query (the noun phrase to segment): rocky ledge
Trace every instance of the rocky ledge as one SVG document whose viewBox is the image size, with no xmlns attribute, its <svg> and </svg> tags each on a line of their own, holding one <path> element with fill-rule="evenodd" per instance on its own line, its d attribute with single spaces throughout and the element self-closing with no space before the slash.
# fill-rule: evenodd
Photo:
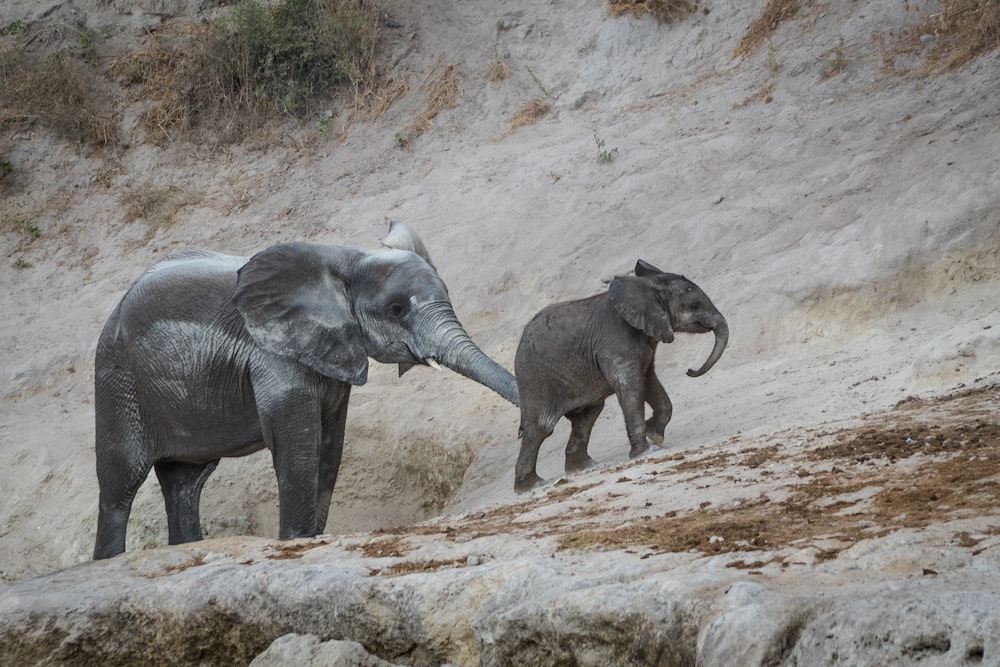
<svg viewBox="0 0 1000 667">
<path fill-rule="evenodd" d="M 255 538 L 228 538 L 128 554 L 109 561 L 90 563 L 0 588 L 0 664 L 122 664 L 527 665 L 996 664 L 1000 657 L 1000 431 L 997 416 L 1000 385 L 983 385 L 931 400 L 907 399 L 890 411 L 847 422 L 753 438 L 737 438 L 702 451 L 659 456 L 566 478 L 517 502 L 392 530 L 282 542 Z"/>
</svg>

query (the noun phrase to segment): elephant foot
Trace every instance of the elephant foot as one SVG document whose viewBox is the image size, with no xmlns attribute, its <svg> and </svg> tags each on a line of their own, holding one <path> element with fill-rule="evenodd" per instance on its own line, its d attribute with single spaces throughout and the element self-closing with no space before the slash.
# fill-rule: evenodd
<svg viewBox="0 0 1000 667">
<path fill-rule="evenodd" d="M 653 445 L 660 446 L 664 443 L 664 437 L 663 433 L 659 433 L 647 431 L 646 437 L 648 442 Z"/>
<path fill-rule="evenodd" d="M 660 450 L 662 448 L 654 444 L 647 443 L 647 444 L 636 447 L 634 446 L 630 449 L 629 458 L 634 459 L 639 458 Z"/>
<path fill-rule="evenodd" d="M 548 482 L 534 473 L 530 473 L 532 474 L 522 479 L 516 479 L 515 482 L 514 489 L 516 493 L 522 493 L 544 486 Z"/>
<path fill-rule="evenodd" d="M 567 474 L 579 472 L 599 466 L 598 462 L 593 459 L 588 455 L 581 458 L 566 459 L 565 464 L 565 471 Z"/>
</svg>

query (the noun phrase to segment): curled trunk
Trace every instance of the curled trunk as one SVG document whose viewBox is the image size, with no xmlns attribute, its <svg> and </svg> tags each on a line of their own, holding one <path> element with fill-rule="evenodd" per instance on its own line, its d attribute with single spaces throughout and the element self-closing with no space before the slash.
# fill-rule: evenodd
<svg viewBox="0 0 1000 667">
<path fill-rule="evenodd" d="M 729 336 L 728 324 L 723 320 L 713 328 L 715 335 L 715 343 L 712 351 L 708 358 L 698 370 L 689 369 L 686 374 L 691 377 L 697 377 L 702 375 L 712 368 L 722 355 L 727 345 Z"/>
</svg>

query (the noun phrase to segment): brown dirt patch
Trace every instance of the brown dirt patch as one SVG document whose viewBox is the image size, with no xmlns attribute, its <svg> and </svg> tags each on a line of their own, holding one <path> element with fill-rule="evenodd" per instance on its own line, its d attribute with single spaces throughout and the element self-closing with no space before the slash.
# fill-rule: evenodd
<svg viewBox="0 0 1000 667">
<path fill-rule="evenodd" d="M 583 492 L 601 486 L 605 481 L 554 486 L 547 495 L 445 521 L 378 531 L 365 543 L 348 548 L 361 550 L 366 557 L 404 557 L 414 548 L 406 538 L 437 535 L 457 543 L 499 534 L 557 536 L 559 549 L 647 549 L 642 558 L 655 553 L 684 552 L 715 554 L 812 547 L 815 560 L 829 559 L 859 541 L 906 529 L 915 531 L 933 524 L 974 517 L 996 518 L 996 527 L 986 530 L 1000 532 L 1000 384 L 961 392 L 929 401 L 910 399 L 885 412 L 869 415 L 861 424 L 779 436 L 781 440 L 747 448 L 734 439 L 699 457 L 680 456 L 664 459 L 649 482 L 680 482 L 677 473 L 697 472 L 699 477 L 726 479 L 737 467 L 754 472 L 740 474 L 743 481 L 718 482 L 748 485 L 747 498 L 722 504 L 706 501 L 693 511 L 667 508 L 655 515 L 636 508 L 624 515 L 605 500 L 628 501 L 628 487 L 616 488 L 601 498 Z M 396 574 L 460 566 L 460 559 L 403 562 L 381 571 Z M 630 471 L 642 461 L 607 470 L 620 484 L 634 481 Z M 753 570 L 783 557 L 741 559 L 735 567 Z M 566 511 L 549 512 L 545 518 L 527 521 L 525 517 L 539 508 L 562 503 Z M 954 543 L 974 548 L 979 539 L 957 531 Z M 770 481 L 767 492 L 748 490 L 766 474 Z M 809 448 L 784 442 L 816 443 Z"/>
<path fill-rule="evenodd" d="M 328 540 L 311 540 L 299 542 L 279 543 L 272 546 L 270 552 L 266 557 L 270 560 L 284 560 L 301 558 L 307 552 L 315 548 L 329 544 Z"/>
<path fill-rule="evenodd" d="M 780 548 L 821 539 L 837 541 L 841 546 L 818 548 L 817 558 L 830 558 L 859 540 L 909 528 L 921 528 L 934 523 L 975 516 L 996 516 L 1000 523 L 1000 425 L 993 416 L 1000 405 L 1000 391 L 993 387 L 956 394 L 930 403 L 907 404 L 906 409 L 870 417 L 870 423 L 831 434 L 835 442 L 785 458 L 822 463 L 825 470 L 798 469 L 799 483 L 789 483 L 790 496 L 777 503 L 764 496 L 731 508 L 706 508 L 690 513 L 643 517 L 617 528 L 594 527 L 568 531 L 560 537 L 560 548 L 621 548 L 643 546 L 659 552 L 697 551 L 708 554 Z M 731 465 L 732 455 L 715 454 L 683 465 L 713 467 Z M 765 448 L 768 459 L 778 456 L 778 444 Z M 917 455 L 922 461 L 917 465 L 903 465 Z M 876 458 L 882 465 L 871 468 Z"/>
<path fill-rule="evenodd" d="M 453 558 L 451 559 L 434 559 L 423 561 L 405 561 L 391 565 L 381 570 L 370 570 L 371 576 L 398 576 L 420 572 L 432 572 L 444 569 L 459 568 L 467 566 L 467 558 Z"/>
</svg>

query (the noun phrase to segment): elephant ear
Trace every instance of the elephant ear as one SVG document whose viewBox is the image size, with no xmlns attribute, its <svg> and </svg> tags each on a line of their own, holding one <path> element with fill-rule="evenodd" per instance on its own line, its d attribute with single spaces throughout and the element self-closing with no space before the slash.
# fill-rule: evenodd
<svg viewBox="0 0 1000 667">
<path fill-rule="evenodd" d="M 393 219 L 390 223 L 388 232 L 378 240 L 384 247 L 392 249 L 409 251 L 415 253 L 424 259 L 432 268 L 436 269 L 424 244 L 417 234 L 407 225 Z"/>
<path fill-rule="evenodd" d="M 292 243 L 273 246 L 255 255 L 239 270 L 237 283 L 232 299 L 244 320 L 247 331 L 259 346 L 270 353 L 292 358 L 326 376 L 355 385 L 362 385 L 367 381 L 368 359 L 362 343 L 360 327 L 354 316 L 344 281 L 339 277 L 341 267 L 361 252 L 348 248 L 335 248 L 305 243 Z"/>
<path fill-rule="evenodd" d="M 609 296 L 611 303 L 620 316 L 632 327 L 661 342 L 671 343 L 675 337 L 671 322 L 670 312 L 660 298 L 656 285 L 648 279 L 641 277 L 618 276 L 612 282 L 609 288 Z"/>
<path fill-rule="evenodd" d="M 662 274 L 664 272 L 644 260 L 638 259 L 634 271 L 636 275 L 641 277 L 648 276 L 654 276 Z"/>
</svg>

